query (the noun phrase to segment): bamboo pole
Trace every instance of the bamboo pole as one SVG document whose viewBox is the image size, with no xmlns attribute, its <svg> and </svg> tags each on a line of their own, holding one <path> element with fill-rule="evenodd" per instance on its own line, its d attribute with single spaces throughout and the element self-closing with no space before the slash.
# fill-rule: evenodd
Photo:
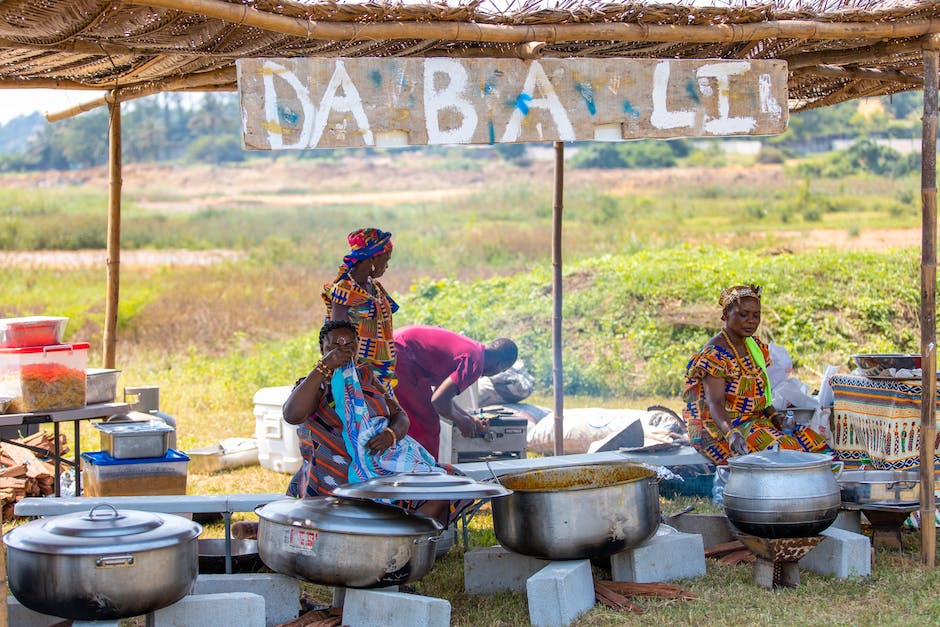
<svg viewBox="0 0 940 627">
<path fill-rule="evenodd" d="M 553 357 L 554 439 L 554 455 L 564 455 L 564 423 L 563 406 L 564 392 L 562 350 L 562 310 L 563 294 L 562 271 L 562 230 L 564 171 L 564 142 L 554 142 L 555 164 L 553 215 L 552 250 L 553 285 L 552 345 Z"/>
<path fill-rule="evenodd" d="M 117 314 L 118 310 L 120 277 L 120 232 L 121 210 L 122 169 L 121 150 L 121 102 L 112 102 L 109 106 L 110 121 L 109 126 L 109 186 L 107 240 L 107 286 L 103 348 L 103 368 L 115 368 Z"/>
<path fill-rule="evenodd" d="M 826 65 L 861 64 L 883 62 L 889 57 L 904 54 L 912 53 L 920 55 L 922 48 L 922 43 L 917 40 L 907 42 L 891 42 L 840 50 L 831 50 L 796 54 L 786 59 L 790 70 L 809 66 Z"/>
<path fill-rule="evenodd" d="M 940 38 L 931 35 L 924 43 L 924 88 L 921 185 L 922 211 L 921 305 L 920 310 L 922 371 L 920 462 L 920 496 L 921 560 L 930 569 L 934 569 L 936 552 L 935 491 L 936 405 L 936 280 L 937 276 L 936 231 L 937 227 L 936 150 L 938 95 L 938 67 L 940 63 Z"/>
<path fill-rule="evenodd" d="M 869 80 L 885 82 L 894 82 L 907 83 L 913 85 L 923 85 L 922 77 L 909 74 L 903 72 L 861 68 L 846 68 L 830 65 L 820 65 L 803 67 L 792 71 L 792 77 L 808 76 L 815 76 L 853 80 Z"/>
<path fill-rule="evenodd" d="M 61 111 L 48 113 L 45 116 L 48 122 L 57 122 L 80 114 L 102 106 L 134 100 L 166 91 L 185 91 L 190 89 L 204 91 L 221 90 L 232 91 L 236 89 L 236 71 L 233 66 L 219 71 L 196 74 L 170 80 L 133 85 L 121 88 L 115 88 L 102 96 L 73 106 Z"/>
<path fill-rule="evenodd" d="M 905 22 L 826 22 L 811 20 L 778 20 L 741 24 L 671 25 L 620 23 L 582 23 L 527 25 L 492 24 L 469 22 L 439 22 L 393 21 L 372 23 L 319 21 L 294 17 L 258 10 L 247 4 L 226 2 L 219 0 L 125 0 L 126 3 L 185 12 L 303 38 L 341 41 L 362 40 L 435 39 L 457 42 L 522 43 L 532 41 L 551 43 L 567 41 L 598 41 L 602 40 L 640 42 L 655 41 L 693 43 L 737 42 L 773 38 L 789 38 L 822 40 L 917 37 L 940 32 L 940 19 L 913 20 Z"/>
</svg>

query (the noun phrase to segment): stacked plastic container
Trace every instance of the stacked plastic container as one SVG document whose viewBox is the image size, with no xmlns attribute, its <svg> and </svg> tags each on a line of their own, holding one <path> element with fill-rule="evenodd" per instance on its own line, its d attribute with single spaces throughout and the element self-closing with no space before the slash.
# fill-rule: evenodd
<svg viewBox="0 0 940 627">
<path fill-rule="evenodd" d="M 27 317 L 0 319 L 0 413 L 22 413 L 68 409 L 84 406 L 86 401 L 86 369 L 89 344 L 84 342 L 63 343 L 63 336 L 68 317 L 31 316 Z"/>
</svg>

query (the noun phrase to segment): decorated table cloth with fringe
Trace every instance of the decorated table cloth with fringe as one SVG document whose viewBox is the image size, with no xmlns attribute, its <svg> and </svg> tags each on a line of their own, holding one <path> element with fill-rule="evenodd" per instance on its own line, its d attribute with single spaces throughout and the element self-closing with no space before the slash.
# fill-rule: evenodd
<svg viewBox="0 0 940 627">
<path fill-rule="evenodd" d="M 921 387 L 919 379 L 877 379 L 848 375 L 833 375 L 829 381 L 834 394 L 834 403 L 832 415 L 832 445 L 838 459 L 844 462 L 847 468 L 866 467 L 884 470 L 915 470 L 920 468 L 920 455 Z M 935 449 L 934 465 L 936 470 L 940 461 L 940 449 Z"/>
</svg>

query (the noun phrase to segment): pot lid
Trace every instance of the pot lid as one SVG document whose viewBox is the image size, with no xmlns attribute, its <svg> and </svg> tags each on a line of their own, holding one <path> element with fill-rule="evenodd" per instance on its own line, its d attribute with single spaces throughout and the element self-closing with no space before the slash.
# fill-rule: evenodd
<svg viewBox="0 0 940 627">
<path fill-rule="evenodd" d="M 828 455 L 775 448 L 730 458 L 727 464 L 733 468 L 762 469 L 797 469 L 831 465 L 832 459 Z"/>
<path fill-rule="evenodd" d="M 443 529 L 443 525 L 429 516 L 408 512 L 396 506 L 382 504 L 367 500 L 331 497 L 310 497 L 301 499 L 286 498 L 269 503 L 256 509 L 257 516 L 265 520 L 284 525 L 355 535 L 383 535 L 394 536 L 433 533 L 437 533 Z"/>
<path fill-rule="evenodd" d="M 428 472 L 411 472 L 377 477 L 358 483 L 347 483 L 333 490 L 336 496 L 356 498 L 406 500 L 410 499 L 433 500 L 477 499 L 495 498 L 510 495 L 511 491 L 497 483 L 484 483 L 465 476 Z"/>
<path fill-rule="evenodd" d="M 132 510 L 118 510 L 109 504 L 103 503 L 93 507 L 87 512 L 77 512 L 29 522 L 13 529 L 5 535 L 4 540 L 8 546 L 31 552 L 54 552 L 58 554 L 87 554 L 107 552 L 125 552 L 155 549 L 179 544 L 196 538 L 202 531 L 202 526 L 180 516 Z"/>
</svg>

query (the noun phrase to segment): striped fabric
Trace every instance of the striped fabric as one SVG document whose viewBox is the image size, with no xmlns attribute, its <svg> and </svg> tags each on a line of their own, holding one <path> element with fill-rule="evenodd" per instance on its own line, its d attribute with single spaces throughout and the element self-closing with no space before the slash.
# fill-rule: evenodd
<svg viewBox="0 0 940 627">
<path fill-rule="evenodd" d="M 692 446 L 717 465 L 723 465 L 731 455 L 725 436 L 712 419 L 705 398 L 704 378 L 710 376 L 725 380 L 725 406 L 733 428 L 743 435 L 750 452 L 762 451 L 778 442 L 782 449 L 825 452 L 828 448 L 825 438 L 800 424 L 792 436 L 779 431 L 762 413 L 769 403 L 765 379 L 751 355 L 746 353 L 740 356 L 744 366 L 743 371 L 732 353 L 719 346 L 708 345 L 691 357 L 687 367 L 684 397 L 686 404 L 683 414 Z M 768 367 L 771 363 L 768 347 L 760 340 L 754 337 Z"/>
<path fill-rule="evenodd" d="M 373 282 L 375 293 L 374 297 L 350 278 L 349 273 L 339 275 L 334 283 L 325 284 L 321 296 L 326 308 L 325 320 L 330 321 L 333 303 L 349 307 L 349 318 L 357 327 L 359 335 L 359 360 L 368 364 L 378 379 L 388 390 L 392 389 L 394 377 L 395 349 L 393 343 L 393 315 L 399 307 L 378 280 Z"/>
<path fill-rule="evenodd" d="M 920 468 L 920 421 L 922 388 L 917 380 L 879 379 L 847 375 L 833 375 L 829 381 L 834 393 L 833 422 L 833 447 L 839 460 L 843 461 L 847 467 L 868 467 L 887 470 L 912 470 Z M 940 469 L 940 447 L 936 447 L 934 461 L 935 469 Z"/>
</svg>

